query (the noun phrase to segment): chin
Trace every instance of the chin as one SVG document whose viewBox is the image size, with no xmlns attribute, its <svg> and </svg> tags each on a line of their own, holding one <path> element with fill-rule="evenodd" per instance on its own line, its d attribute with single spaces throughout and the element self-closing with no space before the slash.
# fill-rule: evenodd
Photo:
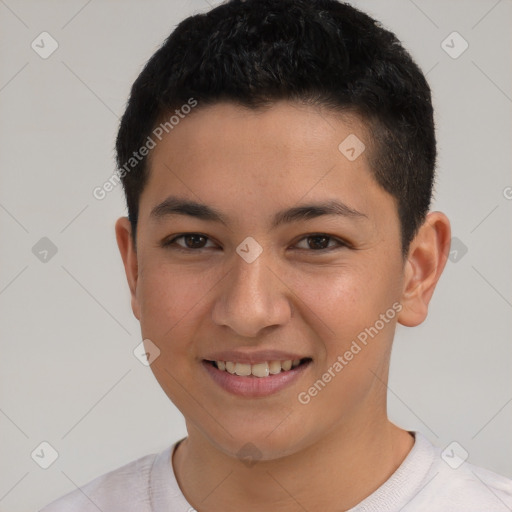
<svg viewBox="0 0 512 512">
<path fill-rule="evenodd" d="M 271 422 L 263 423 L 263 427 L 257 428 L 253 424 L 250 429 L 245 425 L 231 426 L 228 433 L 221 428 L 206 434 L 210 442 L 220 451 L 230 457 L 239 459 L 248 466 L 258 462 L 277 460 L 291 455 L 305 448 L 309 445 L 307 440 L 309 436 L 301 433 L 299 429 L 289 425 L 285 428 L 275 427 L 270 427 Z"/>
</svg>

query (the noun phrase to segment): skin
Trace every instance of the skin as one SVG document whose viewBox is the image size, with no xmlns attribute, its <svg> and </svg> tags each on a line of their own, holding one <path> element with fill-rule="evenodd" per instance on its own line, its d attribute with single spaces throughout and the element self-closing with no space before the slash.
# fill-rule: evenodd
<svg viewBox="0 0 512 512">
<path fill-rule="evenodd" d="M 426 318 L 429 302 L 447 260 L 451 227 L 444 213 L 430 212 L 403 259 L 401 252 L 399 223 L 395 199 L 379 186 L 370 172 L 366 154 L 372 149 L 362 122 L 355 118 L 281 100 L 265 111 L 253 111 L 227 102 L 204 107 L 183 119 L 152 151 L 149 180 L 141 195 L 135 252 L 128 218 L 122 217 L 116 222 L 116 234 L 131 294 L 133 313 L 140 322 L 143 339 L 150 339 L 162 352 L 150 366 L 161 387 L 186 418 L 188 437 L 176 449 L 172 462 L 179 485 L 188 501 L 198 511 L 244 510 L 249 511 L 349 510 L 388 480 L 410 451 L 415 439 L 387 419 L 386 394 L 390 353 L 397 321 L 406 326 L 416 326 Z M 271 396 L 251 399 L 232 395 L 216 385 L 202 367 L 202 359 L 214 350 L 254 347 L 283 349 L 313 358 L 313 362 L 295 383 Z M 296 398 L 318 380 L 350 346 L 360 332 L 374 324 L 396 302 L 403 308 L 306 406 Z M 281 209 L 335 198 L 365 215 L 361 217 L 323 216 L 270 228 L 270 219 Z M 226 215 L 226 225 L 182 215 L 153 220 L 150 215 L 151 209 L 172 194 L 209 205 Z M 350 134 L 355 134 L 368 148 L 355 161 L 349 161 L 337 147 Z M 264 249 L 256 260 L 249 264 L 236 253 L 236 247 L 249 235 Z M 209 238 L 199 240 L 204 248 L 179 252 L 188 242 L 179 238 L 173 246 L 161 247 L 161 242 L 183 233 L 199 233 Z M 250 465 L 240 460 L 239 450 L 249 442 L 259 451 Z M 336 249 L 320 251 L 308 234 L 325 233 L 332 237 L 323 245 Z M 336 243 L 337 238 L 348 242 L 347 247 Z"/>
</svg>

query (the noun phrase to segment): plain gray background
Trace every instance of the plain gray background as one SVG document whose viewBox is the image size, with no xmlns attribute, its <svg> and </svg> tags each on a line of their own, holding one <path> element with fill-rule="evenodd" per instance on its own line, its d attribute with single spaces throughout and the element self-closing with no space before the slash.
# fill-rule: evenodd
<svg viewBox="0 0 512 512">
<path fill-rule="evenodd" d="M 110 177 L 114 169 L 114 137 L 132 83 L 147 60 L 181 19 L 191 14 L 211 8 L 205 0 L 151 1 L 43 1 L 0 0 L 0 158 L 1 172 L 0 195 L 0 313 L 2 325 L 0 419 L 1 438 L 0 511 L 18 512 L 36 509 L 121 464 L 162 449 L 186 434 L 183 418 L 161 390 L 150 370 L 133 357 L 133 349 L 141 342 L 139 326 L 131 311 L 128 290 L 114 235 L 114 220 L 126 214 L 121 186 L 98 202 L 91 191 Z M 511 257 L 512 192 L 511 159 L 511 2 L 506 0 L 372 1 L 353 2 L 396 33 L 426 74 L 431 85 L 436 111 L 439 163 L 434 209 L 444 210 L 452 222 L 455 249 L 435 293 L 427 322 L 413 329 L 398 327 L 389 381 L 389 408 L 391 419 L 405 428 L 419 430 L 442 449 L 455 440 L 469 453 L 469 461 L 512 477 L 512 432 Z M 44 470 L 31 457 L 46 441 L 58 452 L 58 459 Z M 47 31 L 60 46 L 45 60 L 31 46 L 34 39 L 40 52 L 51 50 L 51 41 L 40 33 Z M 48 238 L 58 251 L 41 256 L 42 237 Z"/>
</svg>

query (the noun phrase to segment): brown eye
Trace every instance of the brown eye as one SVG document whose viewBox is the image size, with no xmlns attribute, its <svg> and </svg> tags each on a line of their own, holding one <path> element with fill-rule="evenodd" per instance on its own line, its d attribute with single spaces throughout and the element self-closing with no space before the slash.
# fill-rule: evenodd
<svg viewBox="0 0 512 512">
<path fill-rule="evenodd" d="M 175 237 L 170 240 L 166 241 L 162 243 L 163 247 L 173 248 L 173 246 L 178 249 L 183 250 L 197 250 L 205 248 L 205 247 L 209 240 L 207 236 L 197 233 L 187 233 Z M 178 243 L 177 240 L 180 240 L 184 243 Z"/>
<path fill-rule="evenodd" d="M 196 234 L 192 234 L 188 235 L 183 235 L 183 239 L 187 248 L 202 248 L 207 239 L 204 236 Z"/>
<path fill-rule="evenodd" d="M 312 249 L 324 249 L 328 247 L 330 239 L 330 237 L 322 236 L 312 236 L 314 237 L 309 237 L 307 238 L 308 242 L 308 246 Z"/>
<path fill-rule="evenodd" d="M 306 245 L 298 248 L 315 251 L 324 251 L 336 248 L 345 246 L 346 244 L 339 240 L 331 236 L 324 234 L 316 234 L 312 235 L 309 235 L 300 240 L 299 244 L 297 246 L 304 241 Z M 335 243 L 334 247 L 333 245 L 330 246 L 328 245 L 333 242 Z"/>
</svg>

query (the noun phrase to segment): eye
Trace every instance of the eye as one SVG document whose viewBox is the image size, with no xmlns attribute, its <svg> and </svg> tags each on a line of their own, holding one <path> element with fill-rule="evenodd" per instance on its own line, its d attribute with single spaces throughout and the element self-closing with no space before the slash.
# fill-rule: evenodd
<svg viewBox="0 0 512 512">
<path fill-rule="evenodd" d="M 326 234 L 320 233 L 308 235 L 302 238 L 296 246 L 297 247 L 302 250 L 308 250 L 316 252 L 323 251 L 327 251 L 338 248 L 343 247 L 348 247 L 348 243 L 336 238 Z M 299 244 L 303 242 L 304 240 L 306 247 L 299 247 Z M 334 242 L 334 246 L 329 246 L 330 242 Z"/>
<path fill-rule="evenodd" d="M 309 252 L 324 252 L 343 247 L 349 247 L 348 243 L 329 235 L 322 233 L 317 233 L 304 236 L 295 246 L 301 250 L 305 250 Z M 210 248 L 215 246 L 206 235 L 198 233 L 185 233 L 176 236 L 168 240 L 164 240 L 161 244 L 162 247 L 168 247 L 186 251 L 198 251 L 202 249 Z M 179 239 L 184 243 L 177 243 Z M 212 245 L 207 246 L 209 240 Z M 299 247 L 302 242 L 303 247 Z"/>
<path fill-rule="evenodd" d="M 199 233 L 186 233 L 177 236 L 169 240 L 163 241 L 162 244 L 163 247 L 168 247 L 176 245 L 178 250 L 197 250 L 207 248 L 206 245 L 207 241 L 209 240 L 208 237 Z M 181 239 L 184 243 L 184 245 L 176 242 Z"/>
</svg>

